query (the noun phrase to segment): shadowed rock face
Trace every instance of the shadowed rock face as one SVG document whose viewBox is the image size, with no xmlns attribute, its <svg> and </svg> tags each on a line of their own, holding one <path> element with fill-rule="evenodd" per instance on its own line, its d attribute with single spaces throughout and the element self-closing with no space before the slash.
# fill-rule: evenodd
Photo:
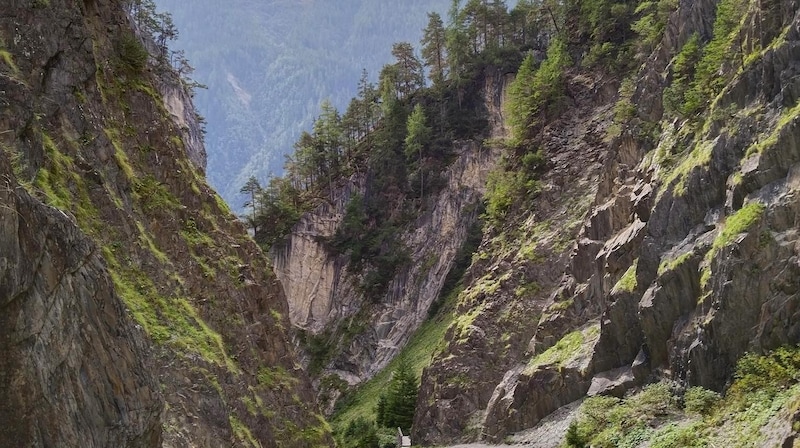
<svg viewBox="0 0 800 448">
<path fill-rule="evenodd" d="M 152 371 L 147 368 L 146 336 L 135 328 L 117 295 L 96 245 L 79 230 L 67 215 L 32 198 L 13 182 L 5 156 L 0 154 L 0 335 L 3 354 L 0 360 L 0 418 L 4 422 L 0 431 L 0 446 L 18 446 L 151 447 L 161 445 L 161 421 L 163 398 Z"/>
<path fill-rule="evenodd" d="M 0 16 L 0 281 L 0 340 L 5 354 L 0 361 L 0 446 L 126 446 L 215 447 L 242 444 L 289 447 L 328 446 L 333 442 L 323 420 L 318 417 L 310 384 L 297 363 L 288 340 L 287 303 L 266 259 L 240 223 L 202 178 L 205 155 L 193 107 L 176 74 L 153 54 L 137 59 L 137 47 L 153 49 L 154 43 L 137 35 L 121 2 L 104 0 L 7 1 Z"/>
</svg>

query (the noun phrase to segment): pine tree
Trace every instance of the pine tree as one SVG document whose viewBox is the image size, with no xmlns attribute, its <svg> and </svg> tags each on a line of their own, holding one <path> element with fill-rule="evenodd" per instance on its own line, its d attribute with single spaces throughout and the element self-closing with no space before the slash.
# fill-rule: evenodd
<svg viewBox="0 0 800 448">
<path fill-rule="evenodd" d="M 580 432 L 577 424 L 574 420 L 569 426 L 565 436 L 565 441 L 568 448 L 585 448 L 587 443 L 586 439 Z"/>
<path fill-rule="evenodd" d="M 429 68 L 429 79 L 433 82 L 434 86 L 439 86 L 445 78 L 447 69 L 446 64 L 445 45 L 446 47 L 446 35 L 442 20 L 439 14 L 434 11 L 428 14 L 429 21 L 427 26 L 424 30 L 423 38 L 421 42 L 422 46 L 422 56 L 426 66 Z"/>
<path fill-rule="evenodd" d="M 522 63 L 515 79 L 509 87 L 508 113 L 512 144 L 520 144 L 529 137 L 533 128 L 551 118 L 558 110 L 564 95 L 564 72 L 570 61 L 565 44 L 557 38 L 549 46 L 547 56 L 538 69 L 534 69 L 534 63 L 532 55 L 528 55 Z"/>
<path fill-rule="evenodd" d="M 386 399 L 386 405 L 385 426 L 393 428 L 398 427 L 402 429 L 405 433 L 410 431 L 413 421 L 418 389 L 417 382 L 410 365 L 405 359 L 401 359 L 398 367 L 393 374 Z"/>
<path fill-rule="evenodd" d="M 466 27 L 460 12 L 460 0 L 453 0 L 449 13 L 449 23 L 446 29 L 446 48 L 447 64 L 449 68 L 449 79 L 458 82 L 463 79 L 469 59 L 469 41 Z"/>
<path fill-rule="evenodd" d="M 249 199 L 245 202 L 244 207 L 252 207 L 252 213 L 249 219 L 255 233 L 256 228 L 256 224 L 258 203 L 257 199 L 262 190 L 262 188 L 255 176 L 250 176 L 250 177 L 243 187 L 241 188 L 240 193 L 249 195 Z"/>
<path fill-rule="evenodd" d="M 530 53 L 523 61 L 518 71 L 514 80 L 509 86 L 508 115 L 508 119 L 511 132 L 511 140 L 516 144 L 520 143 L 527 137 L 528 131 L 528 125 L 533 119 L 535 112 L 533 104 L 534 91 L 533 90 L 533 81 L 535 73 L 535 63 L 532 55 Z"/>
<path fill-rule="evenodd" d="M 392 50 L 392 54 L 396 59 L 395 68 L 396 66 L 398 93 L 401 98 L 407 97 L 412 93 L 424 86 L 424 72 L 422 64 L 419 59 L 415 56 L 413 46 L 407 42 L 394 43 Z"/>
<path fill-rule="evenodd" d="M 423 109 L 421 105 L 417 104 L 408 118 L 407 123 L 407 132 L 405 140 L 405 156 L 410 160 L 417 156 L 420 181 L 420 197 L 424 196 L 423 161 L 423 151 L 430 141 L 431 135 L 431 129 L 426 123 L 427 120 Z"/>
</svg>

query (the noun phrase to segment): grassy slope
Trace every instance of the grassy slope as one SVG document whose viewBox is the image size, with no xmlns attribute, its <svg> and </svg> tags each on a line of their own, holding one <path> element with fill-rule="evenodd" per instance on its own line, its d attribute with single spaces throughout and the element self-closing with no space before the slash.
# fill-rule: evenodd
<svg viewBox="0 0 800 448">
<path fill-rule="evenodd" d="M 445 306 L 437 315 L 425 322 L 413 336 L 398 356 L 393 359 L 380 373 L 354 391 L 346 399 L 346 404 L 332 418 L 332 425 L 337 428 L 345 428 L 349 422 L 361 417 L 371 420 L 375 418 L 374 412 L 381 394 L 388 386 L 391 377 L 391 373 L 395 371 L 402 359 L 408 360 L 417 379 L 421 378 L 422 370 L 430 364 L 434 356 L 442 347 L 446 331 L 455 320 L 451 305 L 458 295 L 460 287 L 448 296 Z"/>
</svg>

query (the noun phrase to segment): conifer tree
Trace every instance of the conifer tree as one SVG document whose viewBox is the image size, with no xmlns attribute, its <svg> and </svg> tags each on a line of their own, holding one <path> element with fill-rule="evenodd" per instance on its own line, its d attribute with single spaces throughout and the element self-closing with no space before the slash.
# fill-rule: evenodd
<svg viewBox="0 0 800 448">
<path fill-rule="evenodd" d="M 243 187 L 241 188 L 240 193 L 249 195 L 249 199 L 245 202 L 244 207 L 252 207 L 252 213 L 250 218 L 248 218 L 251 222 L 254 232 L 256 229 L 256 224 L 258 203 L 257 199 L 262 190 L 262 188 L 255 176 L 250 176 L 250 177 Z"/>
<path fill-rule="evenodd" d="M 423 159 L 423 151 L 430 141 L 431 133 L 431 128 L 427 125 L 424 111 L 421 105 L 417 104 L 408 118 L 407 123 L 407 132 L 405 140 L 405 154 L 408 160 L 410 160 L 417 156 L 420 181 L 420 197 L 424 196 Z"/>
<path fill-rule="evenodd" d="M 535 73 L 535 63 L 532 55 L 530 53 L 523 61 L 518 71 L 514 80 L 509 86 L 508 115 L 509 126 L 511 131 L 511 139 L 514 144 L 520 144 L 527 136 L 529 123 L 532 122 L 535 111 L 532 103 L 534 95 L 533 86 L 533 81 Z"/>
<path fill-rule="evenodd" d="M 522 63 L 515 79 L 509 87 L 508 116 L 512 137 L 512 144 L 520 144 L 529 137 L 532 129 L 552 116 L 557 110 L 564 95 L 564 70 L 571 63 L 564 42 L 556 38 L 548 48 L 547 56 L 538 69 L 533 68 L 535 64 L 532 55 L 528 55 Z"/>
<path fill-rule="evenodd" d="M 445 78 L 446 72 L 446 57 L 445 53 L 446 39 L 445 31 L 442 20 L 439 14 L 434 11 L 428 14 L 429 21 L 424 33 L 422 41 L 422 56 L 426 66 L 429 68 L 429 79 L 433 82 L 434 86 L 439 86 Z"/>
<path fill-rule="evenodd" d="M 419 59 L 415 56 L 413 46 L 407 42 L 394 43 L 392 50 L 392 54 L 396 59 L 396 68 L 398 92 L 400 98 L 404 98 L 424 86 L 424 72 L 422 64 Z"/>
<path fill-rule="evenodd" d="M 393 373 L 391 381 L 387 392 L 384 423 L 386 427 L 395 428 L 400 427 L 404 433 L 409 432 L 412 426 L 418 390 L 418 385 L 410 365 L 405 359 L 401 359 L 398 368 Z"/>
</svg>

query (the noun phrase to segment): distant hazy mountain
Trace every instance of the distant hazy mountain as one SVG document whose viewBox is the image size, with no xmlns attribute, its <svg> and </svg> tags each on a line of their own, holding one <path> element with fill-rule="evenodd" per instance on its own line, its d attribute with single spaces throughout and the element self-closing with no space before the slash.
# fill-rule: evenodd
<svg viewBox="0 0 800 448">
<path fill-rule="evenodd" d="M 194 79 L 208 86 L 208 90 L 198 90 L 195 102 L 207 120 L 208 180 L 234 208 L 240 208 L 243 201 L 237 192 L 251 174 L 265 182 L 270 173 L 280 173 L 284 159 L 301 131 L 310 127 L 323 99 L 328 98 L 342 110 L 354 94 L 362 69 L 366 68 L 374 82 L 380 68 L 391 60 L 391 43 L 407 40 L 417 46 L 429 11 L 436 11 L 444 16 L 451 0 L 348 0 L 326 1 L 315 0 L 273 1 L 233 0 L 224 3 L 208 0 L 157 0 L 159 8 L 170 12 L 180 32 L 179 41 L 172 47 L 183 48 L 195 69 Z"/>
</svg>

